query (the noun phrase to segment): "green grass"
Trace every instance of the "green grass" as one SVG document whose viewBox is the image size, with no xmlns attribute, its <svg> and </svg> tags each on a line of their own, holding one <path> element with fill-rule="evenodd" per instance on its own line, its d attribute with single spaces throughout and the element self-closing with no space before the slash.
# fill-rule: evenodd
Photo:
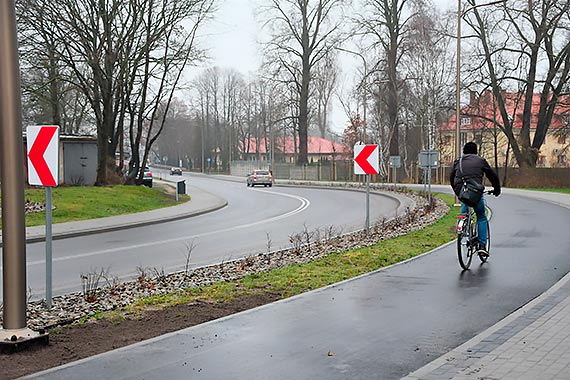
<svg viewBox="0 0 570 380">
<path fill-rule="evenodd" d="M 140 212 L 176 205 L 175 195 L 166 195 L 165 187 L 155 185 L 152 189 L 145 186 L 130 186 L 118 185 L 109 187 L 65 186 L 53 188 L 52 193 L 52 204 L 55 208 L 52 212 L 52 223 L 59 223 L 91 219 Z M 27 189 L 24 194 L 26 200 L 45 203 L 45 189 Z M 26 214 L 26 226 L 45 225 L 45 212 Z M 179 199 L 183 201 L 189 200 L 188 195 L 181 195 Z"/>
<path fill-rule="evenodd" d="M 393 239 L 381 242 L 373 246 L 330 255 L 324 258 L 307 263 L 295 265 L 273 270 L 268 272 L 249 275 L 235 282 L 219 282 L 205 287 L 185 290 L 175 294 L 159 295 L 140 300 L 126 310 L 135 313 L 147 307 L 166 307 L 196 301 L 222 302 L 231 300 L 237 297 L 252 295 L 268 292 L 279 294 L 281 298 L 285 298 L 342 281 L 351 278 L 403 261 L 434 249 L 454 239 L 456 235 L 454 231 L 456 216 L 459 211 L 459 207 L 453 207 L 454 198 L 450 195 L 438 194 L 450 207 L 450 211 L 435 224 L 418 231 Z"/>
<path fill-rule="evenodd" d="M 554 192 L 561 193 L 570 194 L 570 188 L 525 188 L 525 190 L 541 191 L 550 192 Z"/>
</svg>

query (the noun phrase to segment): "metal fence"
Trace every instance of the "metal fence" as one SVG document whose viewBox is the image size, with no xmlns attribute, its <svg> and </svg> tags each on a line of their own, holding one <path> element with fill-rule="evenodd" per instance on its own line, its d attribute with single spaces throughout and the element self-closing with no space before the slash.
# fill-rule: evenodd
<svg viewBox="0 0 570 380">
<path fill-rule="evenodd" d="M 233 161 L 230 166 L 231 175 L 244 177 L 254 169 L 261 169 L 272 170 L 274 178 L 279 179 L 323 181 L 358 181 L 360 176 L 354 175 L 352 160 L 344 161 L 327 161 L 304 165 L 299 165 L 284 163 L 275 163 L 272 169 L 269 161 Z M 498 173 L 502 183 L 506 179 L 506 186 L 513 187 L 570 187 L 570 168 L 537 168 L 529 169 L 509 168 L 505 177 L 503 167 Z M 401 167 L 394 171 L 390 169 L 386 176 L 378 175 L 371 175 L 371 182 L 406 183 L 427 183 L 427 174 L 426 170 L 419 168 L 415 162 L 405 168 Z M 432 169 L 431 178 L 431 184 L 448 184 L 451 167 L 447 166 L 442 166 Z"/>
<path fill-rule="evenodd" d="M 353 161 L 327 161 L 304 165 L 299 165 L 284 163 L 275 163 L 272 168 L 269 161 L 232 161 L 230 167 L 231 175 L 240 176 L 245 176 L 254 169 L 263 169 L 272 170 L 274 178 L 279 179 L 305 180 L 320 181 L 350 181 L 354 180 L 353 165 Z"/>
</svg>

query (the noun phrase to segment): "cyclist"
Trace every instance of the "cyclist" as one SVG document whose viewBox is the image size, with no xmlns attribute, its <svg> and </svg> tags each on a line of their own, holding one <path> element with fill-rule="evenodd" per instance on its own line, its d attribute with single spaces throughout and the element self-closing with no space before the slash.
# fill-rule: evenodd
<svg viewBox="0 0 570 380">
<path fill-rule="evenodd" d="M 491 168 L 486 159 L 478 155 L 478 148 L 475 142 L 467 142 L 463 148 L 462 167 L 463 175 L 473 179 L 482 184 L 484 175 L 488 178 L 494 188 L 493 193 L 496 197 L 500 195 L 501 191 L 500 181 L 496 172 Z M 487 238 L 487 221 L 484 196 L 480 201 L 474 208 L 477 218 L 478 235 L 479 243 L 478 254 L 486 256 L 490 255 L 486 250 Z M 461 177 L 459 163 L 459 159 L 456 159 L 451 170 L 450 177 L 450 183 L 456 195 L 458 195 L 463 183 Z M 461 213 L 468 214 L 468 206 L 462 203 Z"/>
</svg>

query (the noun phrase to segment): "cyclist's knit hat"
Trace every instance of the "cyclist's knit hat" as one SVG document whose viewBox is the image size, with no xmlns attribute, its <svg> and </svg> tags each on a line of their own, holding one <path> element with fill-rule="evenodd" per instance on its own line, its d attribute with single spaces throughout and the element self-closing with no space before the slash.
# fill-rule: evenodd
<svg viewBox="0 0 570 380">
<path fill-rule="evenodd" d="M 477 145 L 473 142 L 470 142 L 466 143 L 463 149 L 463 153 L 466 154 L 477 154 Z"/>
</svg>

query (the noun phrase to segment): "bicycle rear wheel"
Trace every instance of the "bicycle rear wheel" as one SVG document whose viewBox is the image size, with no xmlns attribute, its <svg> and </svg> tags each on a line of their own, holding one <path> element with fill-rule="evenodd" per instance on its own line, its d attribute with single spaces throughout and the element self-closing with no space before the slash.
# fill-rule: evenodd
<svg viewBox="0 0 570 380">
<path fill-rule="evenodd" d="M 461 234 L 458 234 L 457 243 L 457 247 L 459 263 L 461 267 L 465 270 L 469 269 L 472 259 L 472 253 L 470 241 L 469 231 L 470 229 L 465 228 Z"/>
</svg>

